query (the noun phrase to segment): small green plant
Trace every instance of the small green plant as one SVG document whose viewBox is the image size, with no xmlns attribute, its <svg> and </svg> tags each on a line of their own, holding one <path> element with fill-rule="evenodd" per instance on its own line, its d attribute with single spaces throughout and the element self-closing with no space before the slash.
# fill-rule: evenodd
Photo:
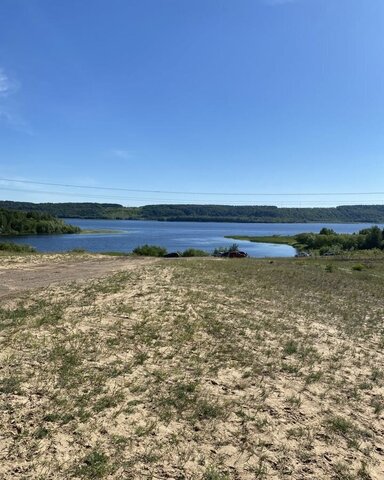
<svg viewBox="0 0 384 480">
<path fill-rule="evenodd" d="M 329 273 L 334 272 L 334 266 L 331 264 L 327 264 L 325 267 L 325 271 Z"/>
<path fill-rule="evenodd" d="M 361 271 L 366 267 L 363 264 L 359 263 L 360 264 L 356 264 L 352 266 L 352 270 L 357 271 Z"/>
<path fill-rule="evenodd" d="M 379 397 L 380 398 L 373 398 L 371 402 L 371 406 L 373 407 L 375 415 L 380 416 L 381 414 L 384 410 L 384 399 Z"/>
<path fill-rule="evenodd" d="M 347 436 L 350 432 L 354 431 L 354 427 L 351 421 L 340 416 L 333 416 L 329 418 L 328 417 L 327 424 L 330 429 L 330 430 L 343 436 Z"/>
<path fill-rule="evenodd" d="M 163 257 L 167 252 L 168 251 L 164 248 L 159 246 L 144 244 L 146 245 L 139 246 L 134 249 L 132 253 L 135 255 L 144 256 Z"/>
<path fill-rule="evenodd" d="M 205 472 L 203 476 L 203 480 L 228 480 L 231 478 L 226 474 L 222 473 L 215 468 L 211 466 L 205 471 Z"/>
<path fill-rule="evenodd" d="M 49 430 L 46 428 L 41 426 L 37 428 L 37 429 L 34 433 L 34 437 L 37 439 L 42 439 L 49 435 Z"/>
<path fill-rule="evenodd" d="M 298 345 L 296 341 L 292 339 L 291 339 L 287 341 L 284 346 L 283 351 L 285 355 L 292 355 L 298 352 Z"/>
<path fill-rule="evenodd" d="M 104 453 L 94 450 L 85 456 L 82 463 L 76 471 L 75 473 L 81 478 L 94 479 L 103 478 L 108 472 L 108 458 Z"/>
<path fill-rule="evenodd" d="M 287 398 L 287 402 L 290 406 L 295 407 L 299 407 L 301 404 L 301 398 L 298 396 L 292 395 Z"/>
<path fill-rule="evenodd" d="M 216 403 L 211 403 L 204 399 L 197 401 L 195 411 L 195 415 L 198 419 L 202 419 L 202 420 L 219 417 L 222 413 L 222 408 Z"/>
<path fill-rule="evenodd" d="M 309 384 L 314 383 L 320 381 L 323 375 L 323 372 L 319 370 L 319 371 L 310 372 L 306 377 L 305 380 L 306 384 Z"/>
<path fill-rule="evenodd" d="M 3 378 L 0 382 L 0 393 L 7 394 L 19 394 L 21 390 L 21 377 L 15 375 L 13 376 Z"/>
<path fill-rule="evenodd" d="M 93 408 L 95 412 L 100 412 L 104 410 L 105 409 L 116 407 L 122 399 L 123 398 L 122 394 L 117 393 L 113 395 L 106 395 L 98 399 L 95 403 L 93 407 Z"/>
<path fill-rule="evenodd" d="M 372 381 L 376 383 L 379 382 L 384 378 L 384 373 L 381 369 L 377 368 L 373 368 L 372 372 L 370 377 Z"/>
</svg>

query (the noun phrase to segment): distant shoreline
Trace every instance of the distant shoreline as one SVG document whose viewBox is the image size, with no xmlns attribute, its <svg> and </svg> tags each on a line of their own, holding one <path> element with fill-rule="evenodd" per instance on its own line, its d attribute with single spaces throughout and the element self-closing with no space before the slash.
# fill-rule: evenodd
<svg viewBox="0 0 384 480">
<path fill-rule="evenodd" d="M 206 204 L 202 205 L 192 204 L 166 204 L 146 205 L 138 207 L 126 207 L 120 204 L 98 203 L 40 203 L 5 201 L 0 201 L 0 208 L 25 212 L 48 214 L 62 219 L 97 220 L 128 220 L 182 222 L 204 222 L 269 224 L 326 223 L 330 224 L 345 223 L 361 223 L 384 224 L 384 205 L 343 205 L 335 207 L 287 208 L 270 205 L 218 205 Z"/>
</svg>

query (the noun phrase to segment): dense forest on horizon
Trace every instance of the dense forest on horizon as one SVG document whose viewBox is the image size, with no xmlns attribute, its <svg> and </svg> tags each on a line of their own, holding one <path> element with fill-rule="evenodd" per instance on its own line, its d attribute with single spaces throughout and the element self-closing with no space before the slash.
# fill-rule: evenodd
<svg viewBox="0 0 384 480">
<path fill-rule="evenodd" d="M 4 201 L 0 201 L 0 208 L 29 212 L 46 213 L 59 218 L 106 219 L 155 220 L 165 221 L 236 222 L 259 223 L 297 223 L 316 222 L 339 223 L 384 223 L 384 205 L 348 205 L 335 207 L 293 208 L 282 208 L 274 206 L 250 206 L 169 204 L 149 205 L 138 207 L 125 207 L 119 204 L 103 203 L 39 203 Z"/>
<path fill-rule="evenodd" d="M 80 228 L 67 224 L 62 220 L 55 217 L 47 213 L 41 212 L 26 212 L 0 208 L 0 235 L 18 235 L 41 234 L 55 234 L 76 233 L 80 232 Z"/>
</svg>

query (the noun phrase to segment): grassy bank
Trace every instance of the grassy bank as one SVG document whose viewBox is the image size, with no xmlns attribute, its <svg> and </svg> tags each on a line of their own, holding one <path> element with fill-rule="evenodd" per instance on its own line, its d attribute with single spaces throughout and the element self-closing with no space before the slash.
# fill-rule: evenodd
<svg viewBox="0 0 384 480">
<path fill-rule="evenodd" d="M 281 260 L 227 260 L 211 259 L 157 260 L 148 265 L 137 259 L 137 267 L 107 277 L 78 284 L 62 284 L 3 299 L 0 310 L 2 370 L 0 384 L 2 421 L 1 426 L 0 477 L 10 479 L 183 478 L 204 480 L 247 479 L 383 479 L 384 444 L 382 440 L 384 412 L 384 328 L 383 324 L 384 264 L 373 258 L 360 261 L 331 259 Z"/>
<path fill-rule="evenodd" d="M 269 236 L 249 236 L 233 235 L 224 237 L 237 240 L 243 240 L 258 243 L 286 244 L 294 247 L 298 245 L 296 240 L 294 236 L 273 235 Z"/>
</svg>

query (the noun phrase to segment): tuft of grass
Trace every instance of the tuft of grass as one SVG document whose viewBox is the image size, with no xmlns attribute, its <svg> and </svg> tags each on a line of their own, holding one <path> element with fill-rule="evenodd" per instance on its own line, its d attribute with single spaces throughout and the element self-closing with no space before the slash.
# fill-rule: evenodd
<svg viewBox="0 0 384 480">
<path fill-rule="evenodd" d="M 305 378 L 305 380 L 306 384 L 310 384 L 312 383 L 319 382 L 321 379 L 323 375 L 323 373 L 320 369 L 319 371 L 312 372 L 308 374 Z"/>
<path fill-rule="evenodd" d="M 93 450 L 84 457 L 82 462 L 75 471 L 75 475 L 79 476 L 80 478 L 91 479 L 97 479 L 105 477 L 109 472 L 109 466 L 108 457 L 103 453 L 98 450 Z"/>
<path fill-rule="evenodd" d="M 326 423 L 328 427 L 331 431 L 335 433 L 346 437 L 352 433 L 355 433 L 355 427 L 351 421 L 341 416 L 336 415 L 328 418 Z"/>
<path fill-rule="evenodd" d="M 72 384 L 75 385 L 78 380 L 81 381 L 81 379 L 77 374 L 77 370 L 82 362 L 79 350 L 75 346 L 71 347 L 67 347 L 64 345 L 56 345 L 52 350 L 50 356 L 51 361 L 53 361 L 57 367 L 58 383 L 62 386 L 68 386 Z"/>
<path fill-rule="evenodd" d="M 39 427 L 38 427 L 34 434 L 34 437 L 37 439 L 42 439 L 48 436 L 49 434 L 49 430 L 46 428 L 42 426 L 41 426 Z"/>
<path fill-rule="evenodd" d="M 225 473 L 223 473 L 218 470 L 215 467 L 211 466 L 206 469 L 206 470 L 203 475 L 202 480 L 230 480 L 230 476 Z"/>
<path fill-rule="evenodd" d="M 196 404 L 194 411 L 194 415 L 197 419 L 204 420 L 213 419 L 223 415 L 223 408 L 217 403 L 210 402 L 206 399 L 199 399 Z"/>
<path fill-rule="evenodd" d="M 285 344 L 283 348 L 283 353 L 286 355 L 292 355 L 298 352 L 298 344 L 295 340 L 291 339 L 285 343 Z"/>
<path fill-rule="evenodd" d="M 365 266 L 363 264 L 359 263 L 357 264 L 356 264 L 352 266 L 352 270 L 357 271 L 361 271 L 365 269 Z"/>
<path fill-rule="evenodd" d="M 106 409 L 112 408 L 117 406 L 123 399 L 123 396 L 120 391 L 120 393 L 116 393 L 112 395 L 106 395 L 102 397 L 97 400 L 96 401 L 93 406 L 94 411 L 98 413 Z"/>
<path fill-rule="evenodd" d="M 8 376 L 0 380 L 0 392 L 4 394 L 20 394 L 21 392 L 21 385 L 22 381 L 21 377 L 15 374 L 12 374 L 14 375 Z"/>
<path fill-rule="evenodd" d="M 373 407 L 374 413 L 376 416 L 380 416 L 384 410 L 384 399 L 381 397 L 376 397 L 371 400 L 371 406 Z"/>
</svg>

